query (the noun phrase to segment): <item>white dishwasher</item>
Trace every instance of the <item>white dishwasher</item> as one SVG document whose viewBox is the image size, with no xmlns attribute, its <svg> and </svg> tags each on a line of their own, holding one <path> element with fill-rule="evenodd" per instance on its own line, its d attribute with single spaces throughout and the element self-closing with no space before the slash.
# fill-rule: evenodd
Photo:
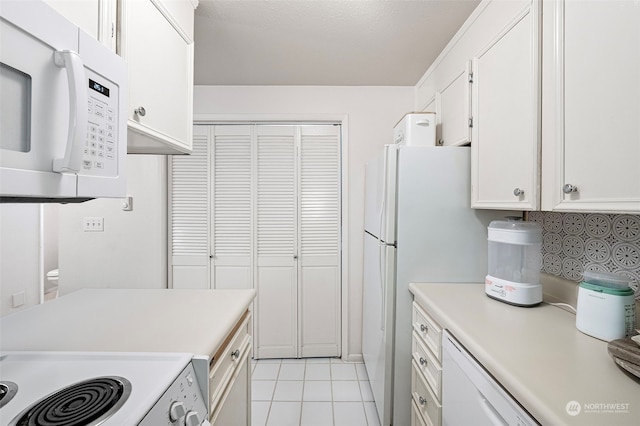
<svg viewBox="0 0 640 426">
<path fill-rule="evenodd" d="M 489 374 L 446 329 L 443 333 L 442 395 L 442 425 L 447 426 L 483 425 L 506 426 L 529 426 L 538 424 Z"/>
</svg>

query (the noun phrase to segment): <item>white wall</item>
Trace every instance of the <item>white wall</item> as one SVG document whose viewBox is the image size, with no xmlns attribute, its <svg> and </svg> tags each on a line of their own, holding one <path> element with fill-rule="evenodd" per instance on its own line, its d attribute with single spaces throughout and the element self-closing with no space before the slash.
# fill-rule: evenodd
<svg viewBox="0 0 640 426">
<path fill-rule="evenodd" d="M 269 119 L 316 120 L 328 116 L 348 116 L 348 144 L 347 161 L 348 203 L 342 207 L 349 213 L 344 236 L 348 242 L 348 265 L 342 265 L 348 272 L 348 282 L 342 283 L 348 287 L 348 347 L 343 348 L 343 355 L 356 360 L 361 354 L 363 236 L 364 174 L 365 162 L 375 156 L 385 143 L 392 143 L 392 128 L 406 112 L 412 111 L 414 100 L 414 87 L 352 87 L 298 86 L 196 86 L 194 92 L 194 115 L 196 119 L 211 115 L 233 120 Z"/>
<path fill-rule="evenodd" d="M 464 69 L 465 64 L 469 61 L 491 42 L 499 33 L 504 26 L 509 22 L 522 10 L 530 4 L 530 0 L 484 0 L 471 15 L 425 73 L 416 86 L 416 93 L 415 106 L 416 110 L 422 111 L 433 98 L 436 91 L 441 91 L 449 85 L 460 70 Z"/>
<path fill-rule="evenodd" d="M 127 193 L 133 197 L 133 211 L 122 211 L 122 199 L 98 199 L 79 204 L 61 205 L 59 211 L 59 268 L 60 272 L 59 291 L 62 295 L 83 287 L 100 288 L 167 288 L 167 205 L 166 156 L 144 155 L 127 155 Z M 82 225 L 84 217 L 104 217 L 104 232 L 83 232 Z"/>
<path fill-rule="evenodd" d="M 41 215 L 40 204 L 1 204 L 0 209 L 0 315 L 5 315 L 17 310 L 40 303 L 40 246 L 41 242 L 40 231 L 40 221 Z M 13 309 L 13 295 L 24 293 L 24 304 Z"/>
<path fill-rule="evenodd" d="M 59 219 L 59 205 L 55 203 L 42 205 L 42 212 L 43 216 L 42 220 L 43 230 L 43 273 L 46 279 L 46 273 L 54 269 L 58 268 L 58 263 Z"/>
</svg>

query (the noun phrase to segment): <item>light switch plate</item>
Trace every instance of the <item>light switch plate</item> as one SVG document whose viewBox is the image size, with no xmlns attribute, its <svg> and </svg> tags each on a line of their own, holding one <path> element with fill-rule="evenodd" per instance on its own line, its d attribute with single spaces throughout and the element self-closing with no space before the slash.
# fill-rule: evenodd
<svg viewBox="0 0 640 426">
<path fill-rule="evenodd" d="M 84 217 L 83 222 L 83 231 L 88 232 L 104 232 L 104 217 Z"/>
</svg>

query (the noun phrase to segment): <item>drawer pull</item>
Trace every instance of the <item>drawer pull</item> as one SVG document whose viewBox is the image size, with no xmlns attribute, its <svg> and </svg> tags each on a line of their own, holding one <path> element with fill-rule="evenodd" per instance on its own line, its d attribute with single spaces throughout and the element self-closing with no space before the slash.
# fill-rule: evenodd
<svg viewBox="0 0 640 426">
<path fill-rule="evenodd" d="M 237 359 L 238 357 L 239 359 L 240 353 L 239 349 L 237 349 L 231 353 L 231 358 L 233 359 Z"/>
<path fill-rule="evenodd" d="M 424 333 L 426 333 L 428 331 L 428 327 L 426 325 L 422 324 L 420 324 L 420 331 Z"/>
<path fill-rule="evenodd" d="M 427 360 L 425 358 L 421 357 L 420 357 L 419 361 L 421 365 L 425 366 L 426 364 L 427 366 Z"/>
<path fill-rule="evenodd" d="M 420 395 L 419 400 L 420 405 L 426 405 L 427 401 L 426 399 L 421 396 Z"/>
</svg>

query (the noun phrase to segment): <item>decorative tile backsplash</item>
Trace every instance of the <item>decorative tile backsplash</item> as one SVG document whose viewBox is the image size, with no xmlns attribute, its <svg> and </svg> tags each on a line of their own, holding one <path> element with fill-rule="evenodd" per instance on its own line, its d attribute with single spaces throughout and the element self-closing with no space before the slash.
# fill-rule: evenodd
<svg viewBox="0 0 640 426">
<path fill-rule="evenodd" d="M 577 282 L 582 280 L 582 275 L 585 270 L 617 273 L 631 279 L 634 288 L 640 285 L 640 215 L 627 215 L 539 212 L 530 212 L 528 220 L 539 223 L 542 227 L 543 241 L 541 263 L 541 271 Z"/>
</svg>

